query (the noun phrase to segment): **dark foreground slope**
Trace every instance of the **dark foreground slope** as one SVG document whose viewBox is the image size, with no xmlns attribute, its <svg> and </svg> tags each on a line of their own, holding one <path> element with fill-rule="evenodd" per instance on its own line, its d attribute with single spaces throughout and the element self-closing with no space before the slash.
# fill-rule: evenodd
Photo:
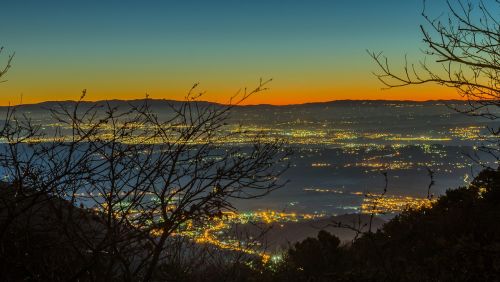
<svg viewBox="0 0 500 282">
<path fill-rule="evenodd" d="M 406 211 L 390 221 L 376 233 L 366 234 L 357 240 L 350 246 L 342 246 L 338 238 L 323 231 L 319 233 L 318 238 L 309 238 L 290 249 L 283 263 L 267 278 L 276 281 L 488 281 L 500 281 L 500 171 L 486 170 L 477 176 L 470 186 L 447 191 L 431 208 Z"/>
<path fill-rule="evenodd" d="M 155 281 L 374 281 L 500 281 L 500 186 L 500 170 L 485 170 L 479 174 L 469 186 L 447 191 L 431 208 L 406 211 L 391 220 L 375 233 L 366 233 L 351 244 L 344 244 L 335 236 L 321 230 L 316 238 L 309 238 L 292 246 L 285 254 L 282 261 L 262 265 L 259 261 L 250 258 L 238 261 L 220 259 L 218 264 L 204 265 L 203 260 L 196 265 L 171 264 L 161 267 L 162 275 L 158 275 Z M 0 245 L 1 281 L 69 281 L 76 277 L 81 281 L 102 281 L 109 271 L 119 273 L 106 281 L 122 281 L 124 269 L 107 269 L 114 258 L 112 249 L 106 247 L 106 252 L 95 252 L 101 249 L 92 242 L 107 242 L 99 230 L 108 228 L 102 222 L 99 215 L 91 211 L 72 207 L 68 202 L 47 198 L 43 195 L 26 195 L 20 198 L 7 187 L 1 187 L 0 200 L 0 221 L 2 229 Z M 23 211 L 9 222 L 11 211 Z M 34 199 L 42 204 L 26 209 Z M 96 239 L 82 241 L 82 237 Z M 123 228 L 119 233 L 128 233 Z"/>
<path fill-rule="evenodd" d="M 99 249 L 98 242 L 105 242 L 105 233 L 106 227 L 100 215 L 91 210 L 78 208 L 74 206 L 69 202 L 47 194 L 26 189 L 19 189 L 0 183 L 0 281 L 43 281 L 98 280 L 97 273 L 105 273 L 108 254 L 103 252 L 93 253 Z"/>
</svg>

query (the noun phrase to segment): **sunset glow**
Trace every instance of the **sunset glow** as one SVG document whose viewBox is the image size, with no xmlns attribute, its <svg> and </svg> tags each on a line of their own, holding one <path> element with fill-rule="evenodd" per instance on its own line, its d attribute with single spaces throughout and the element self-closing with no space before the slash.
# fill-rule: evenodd
<svg viewBox="0 0 500 282">
<path fill-rule="evenodd" d="M 419 48 L 423 47 L 418 30 L 422 1 L 359 1 L 316 1 L 314 5 L 300 1 L 287 1 L 286 5 L 276 1 L 255 1 L 236 4 L 230 1 L 207 3 L 203 1 L 173 2 L 159 2 L 108 1 L 104 3 L 93 1 L 82 3 L 25 1 L 4 4 L 0 15 L 9 25 L 0 26 L 0 45 L 5 46 L 5 53 L 16 53 L 6 84 L 2 83 L 0 89 L 0 105 L 77 99 L 82 89 L 88 89 L 87 100 L 124 99 L 141 99 L 147 94 L 152 98 L 182 100 L 192 85 L 199 82 L 201 91 L 206 91 L 203 100 L 226 103 L 230 97 L 240 89 L 254 87 L 260 78 L 273 78 L 268 91 L 251 97 L 245 104 L 293 104 L 348 99 L 381 99 L 406 100 L 461 99 L 454 91 L 431 86 L 381 91 L 383 85 L 370 73 L 377 68 L 365 50 L 382 51 L 397 63 L 407 54 L 410 59 L 421 57 Z"/>
</svg>

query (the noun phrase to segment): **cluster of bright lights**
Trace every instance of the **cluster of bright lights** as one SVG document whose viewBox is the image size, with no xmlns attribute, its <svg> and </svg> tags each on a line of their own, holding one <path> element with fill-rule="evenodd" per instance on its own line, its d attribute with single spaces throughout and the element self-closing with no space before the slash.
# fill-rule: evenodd
<svg viewBox="0 0 500 282">
<path fill-rule="evenodd" d="M 361 205 L 361 212 L 367 214 L 378 214 L 399 213 L 406 210 L 411 209 L 416 210 L 418 209 L 431 207 L 431 206 L 437 199 L 433 199 L 414 197 L 407 196 L 387 195 L 373 194 L 369 194 L 363 198 L 363 201 Z"/>
</svg>

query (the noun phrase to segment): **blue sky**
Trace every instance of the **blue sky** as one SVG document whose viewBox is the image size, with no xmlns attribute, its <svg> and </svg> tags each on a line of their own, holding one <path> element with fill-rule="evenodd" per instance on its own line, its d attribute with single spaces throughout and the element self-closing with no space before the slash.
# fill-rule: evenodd
<svg viewBox="0 0 500 282">
<path fill-rule="evenodd" d="M 154 98 L 181 98 L 193 82 L 200 82 L 208 92 L 207 99 L 220 101 L 242 86 L 251 86 L 261 77 L 274 77 L 269 103 L 316 101 L 348 98 L 351 93 L 355 97 L 377 98 L 380 86 L 370 73 L 376 68 L 364 50 L 383 51 L 399 60 L 405 54 L 416 56 L 422 46 L 418 25 L 424 21 L 420 15 L 423 5 L 421 0 L 383 0 L 377 1 L 359 0 L 301 1 L 297 0 L 277 1 L 94 1 L 11 1 L 1 4 L 0 44 L 9 52 L 17 52 L 8 83 L 1 85 L 0 93 L 9 100 L 15 100 L 21 93 L 29 101 L 76 98 L 81 89 L 88 87 L 91 99 L 142 97 L 147 91 Z M 443 1 L 436 1 L 428 7 L 434 13 L 444 10 Z M 264 96 L 250 101 L 257 103 L 268 101 Z"/>
</svg>

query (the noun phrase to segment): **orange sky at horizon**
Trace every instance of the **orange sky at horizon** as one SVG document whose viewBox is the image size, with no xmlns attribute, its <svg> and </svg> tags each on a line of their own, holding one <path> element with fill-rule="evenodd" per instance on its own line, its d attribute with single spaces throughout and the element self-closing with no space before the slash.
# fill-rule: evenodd
<svg viewBox="0 0 500 282">
<path fill-rule="evenodd" d="M 404 62 L 418 66 L 424 60 L 435 73 L 442 73 L 441 63 L 424 53 L 428 47 L 422 39 L 421 26 L 427 22 L 422 16 L 423 3 L 419 0 L 405 1 L 310 1 L 290 0 L 284 5 L 282 1 L 103 1 L 9 1 L 0 13 L 7 24 L 0 35 L 0 46 L 6 47 L 0 55 L 0 68 L 6 65 L 9 55 L 16 53 L 11 68 L 0 80 L 7 80 L 0 84 L 0 105 L 32 104 L 47 101 L 78 100 L 83 89 L 87 89 L 86 101 L 119 99 L 123 100 L 142 99 L 148 94 L 153 99 L 183 100 L 194 82 L 200 82 L 199 90 L 205 92 L 201 100 L 226 104 L 236 92 L 246 86 L 250 89 L 258 84 L 259 78 L 273 78 L 268 91 L 254 95 L 243 103 L 284 105 L 341 100 L 410 100 L 417 101 L 462 99 L 455 89 L 431 84 L 380 90 L 384 86 L 372 72 L 379 73 L 381 69 L 368 53 L 383 52 L 393 73 L 405 75 Z M 448 10 L 447 1 L 429 1 L 425 11 L 437 16 Z"/>
<path fill-rule="evenodd" d="M 286 89 L 286 87 L 273 87 L 272 82 L 266 91 L 260 92 L 255 94 L 242 103 L 242 105 L 254 105 L 261 104 L 282 105 L 299 104 L 319 102 L 325 102 L 337 100 L 399 100 L 416 101 L 439 100 L 459 100 L 464 99 L 454 89 L 436 85 L 410 86 L 398 88 L 386 89 L 379 87 L 367 87 L 300 89 Z M 95 90 L 90 87 L 84 100 L 89 101 L 111 100 L 115 99 L 124 100 L 132 100 L 145 98 L 146 94 L 153 99 L 183 100 L 190 89 L 182 91 L 181 89 L 171 90 L 154 89 L 153 91 L 147 91 L 125 92 L 102 89 Z M 37 91 L 35 95 L 25 94 L 11 95 L 6 99 L 0 99 L 0 106 L 27 104 L 34 104 L 47 101 L 55 101 L 78 100 L 81 94 L 81 90 L 70 94 L 56 89 L 55 91 Z M 224 104 L 228 103 L 229 99 L 237 93 L 238 89 L 231 91 L 228 86 L 219 91 L 205 90 L 200 85 L 197 89 L 205 93 L 198 100 L 214 102 Z M 0 87 L 4 87 L 5 83 L 1 83 Z"/>
</svg>

